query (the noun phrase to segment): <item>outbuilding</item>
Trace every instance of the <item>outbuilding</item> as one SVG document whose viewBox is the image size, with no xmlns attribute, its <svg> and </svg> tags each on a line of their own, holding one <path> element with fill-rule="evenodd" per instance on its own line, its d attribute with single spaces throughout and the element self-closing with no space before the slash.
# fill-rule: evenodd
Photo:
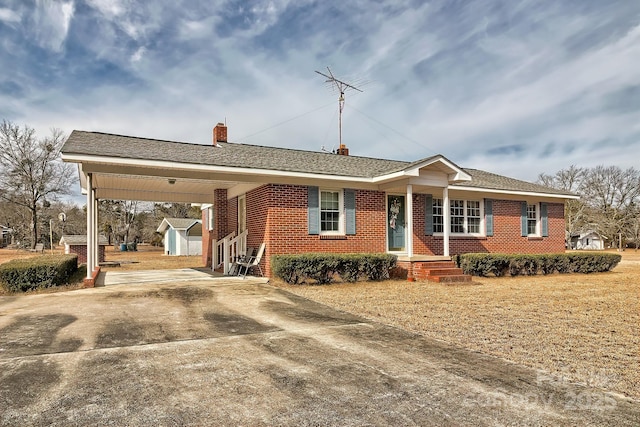
<svg viewBox="0 0 640 427">
<path fill-rule="evenodd" d="M 163 234 L 164 238 L 164 246 L 165 254 L 175 256 L 193 256 L 202 254 L 202 233 L 201 220 L 189 218 L 164 218 L 156 232 Z"/>
<path fill-rule="evenodd" d="M 80 264 L 87 263 L 87 235 L 63 235 L 59 242 L 60 245 L 64 245 L 65 250 L 65 254 L 74 254 L 78 255 L 78 263 Z M 105 261 L 105 248 L 108 244 L 108 239 L 104 236 L 100 235 L 98 239 L 98 262 L 100 263 Z"/>
</svg>

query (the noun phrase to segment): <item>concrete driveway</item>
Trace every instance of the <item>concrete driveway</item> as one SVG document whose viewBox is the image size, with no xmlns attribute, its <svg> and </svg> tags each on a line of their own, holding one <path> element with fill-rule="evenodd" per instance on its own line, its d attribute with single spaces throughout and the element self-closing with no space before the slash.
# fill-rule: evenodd
<svg viewBox="0 0 640 427">
<path fill-rule="evenodd" d="M 119 425 L 292 425 L 301 426 L 428 425 L 448 426 L 511 425 L 640 425 L 640 404 L 601 390 L 584 387 L 494 358 L 465 350 L 350 315 L 304 299 L 248 278 L 244 281 L 199 280 L 157 284 L 119 285 L 37 296 L 0 297 L 0 425 L 24 426 Z"/>
</svg>

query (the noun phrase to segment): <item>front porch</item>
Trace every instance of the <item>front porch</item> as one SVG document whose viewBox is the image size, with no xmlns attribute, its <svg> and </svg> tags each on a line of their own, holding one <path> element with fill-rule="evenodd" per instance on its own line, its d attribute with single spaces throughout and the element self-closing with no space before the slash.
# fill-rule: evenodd
<svg viewBox="0 0 640 427">
<path fill-rule="evenodd" d="M 410 281 L 423 280 L 439 283 L 449 283 L 472 282 L 472 277 L 463 273 L 462 269 L 458 268 L 449 256 L 437 256 L 415 255 L 413 256 L 398 256 L 398 269 L 397 273 L 401 278 L 405 278 Z"/>
</svg>

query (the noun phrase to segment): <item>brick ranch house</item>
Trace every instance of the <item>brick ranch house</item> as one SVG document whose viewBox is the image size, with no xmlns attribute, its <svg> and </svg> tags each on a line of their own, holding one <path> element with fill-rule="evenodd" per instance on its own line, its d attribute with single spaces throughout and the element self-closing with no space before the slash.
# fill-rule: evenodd
<svg viewBox="0 0 640 427">
<path fill-rule="evenodd" d="M 64 161 L 78 163 L 81 186 L 87 196 L 88 247 L 94 247 L 97 237 L 97 199 L 116 199 L 199 203 L 203 212 L 202 257 L 208 266 L 227 270 L 229 259 L 246 248 L 267 244 L 261 267 L 267 276 L 271 274 L 270 259 L 271 255 L 316 252 L 352 253 L 367 252 L 397 254 L 400 265 L 410 271 L 420 262 L 467 252 L 537 253 L 562 252 L 565 248 L 564 202 L 577 197 L 573 194 L 479 170 L 462 168 L 441 155 L 410 162 L 354 156 L 343 146 L 337 154 L 260 146 L 227 142 L 227 127 L 219 123 L 213 130 L 213 142 L 210 146 L 74 130 L 62 149 Z M 95 249 L 89 251 L 89 264 L 97 268 Z"/>
</svg>

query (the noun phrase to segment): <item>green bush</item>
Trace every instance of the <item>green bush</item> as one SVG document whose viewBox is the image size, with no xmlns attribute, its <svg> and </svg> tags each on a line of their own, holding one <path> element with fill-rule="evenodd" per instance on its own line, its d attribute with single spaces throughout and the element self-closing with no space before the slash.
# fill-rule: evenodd
<svg viewBox="0 0 640 427">
<path fill-rule="evenodd" d="M 503 276 L 508 272 L 511 276 L 562 273 L 587 273 L 611 271 L 621 260 L 621 255 L 617 254 L 585 252 L 587 253 L 567 253 L 545 254 L 497 254 L 475 253 L 456 255 L 454 259 L 459 267 L 467 274 L 484 277 L 491 275 L 498 276 Z"/>
<path fill-rule="evenodd" d="M 389 270 L 396 266 L 397 256 L 389 254 L 342 254 L 308 253 L 309 254 L 285 255 L 274 255 L 271 259 L 271 265 L 274 275 L 291 284 L 295 284 L 308 280 L 313 280 L 319 284 L 331 283 L 335 275 L 339 275 L 344 282 L 354 282 L 363 277 L 372 280 L 381 280 L 389 277 Z"/>
<path fill-rule="evenodd" d="M 0 283 L 7 290 L 13 292 L 22 292 L 30 290 L 46 288 L 56 286 L 67 283 L 70 277 L 78 268 L 77 259 L 77 255 L 45 255 L 32 258 L 13 260 L 0 265 Z"/>
</svg>

